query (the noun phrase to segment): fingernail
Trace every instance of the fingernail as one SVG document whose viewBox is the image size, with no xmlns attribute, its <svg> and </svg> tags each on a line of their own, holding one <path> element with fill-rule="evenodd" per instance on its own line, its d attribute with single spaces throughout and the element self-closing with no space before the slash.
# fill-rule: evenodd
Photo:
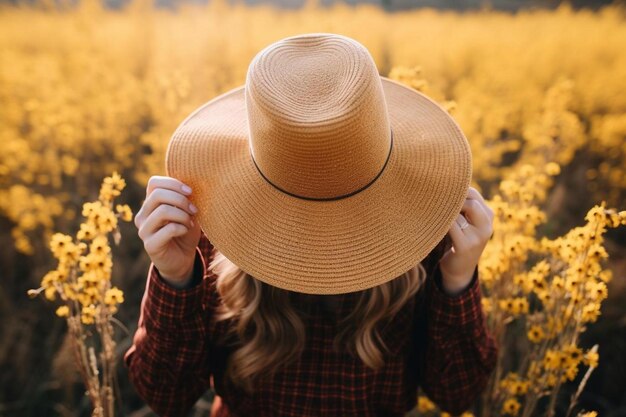
<svg viewBox="0 0 626 417">
<path fill-rule="evenodd" d="M 189 204 L 189 208 L 193 213 L 197 213 L 198 209 L 191 203 Z"/>
<path fill-rule="evenodd" d="M 188 193 L 186 194 L 190 194 L 192 191 L 192 190 L 189 186 L 185 185 L 183 185 L 182 188 L 183 192 Z"/>
</svg>

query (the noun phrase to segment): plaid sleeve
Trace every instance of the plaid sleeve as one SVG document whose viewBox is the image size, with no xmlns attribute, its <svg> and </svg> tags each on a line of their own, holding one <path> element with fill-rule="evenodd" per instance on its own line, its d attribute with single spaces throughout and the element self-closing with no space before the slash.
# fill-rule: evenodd
<svg viewBox="0 0 626 417">
<path fill-rule="evenodd" d="M 207 295 L 210 290 L 210 280 L 206 278 L 212 246 L 203 234 L 196 249 L 193 278 L 189 286 L 181 289 L 175 288 L 164 281 L 155 265 L 151 263 L 148 273 L 146 288 L 141 303 L 138 327 L 133 337 L 133 344 L 124 355 L 124 364 L 128 369 L 129 379 L 139 395 L 157 415 L 171 417 L 187 415 L 195 403 L 210 386 L 210 376 L 208 352 L 207 324 L 208 308 Z"/>
<path fill-rule="evenodd" d="M 457 415 L 469 409 L 485 388 L 490 376 L 496 365 L 498 348 L 493 337 L 488 333 L 481 304 L 481 294 L 478 277 L 478 267 L 475 268 L 473 276 L 468 286 L 459 294 L 451 296 L 443 291 L 441 271 L 437 262 L 433 270 L 432 279 L 427 279 L 425 285 L 427 315 L 427 344 L 424 364 L 422 388 L 428 397 L 438 404 L 439 408 L 453 415 Z"/>
</svg>

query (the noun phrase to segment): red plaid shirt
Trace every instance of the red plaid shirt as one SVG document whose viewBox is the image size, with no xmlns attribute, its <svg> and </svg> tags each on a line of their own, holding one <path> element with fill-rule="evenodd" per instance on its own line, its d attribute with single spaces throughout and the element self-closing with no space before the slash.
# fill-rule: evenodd
<svg viewBox="0 0 626 417">
<path fill-rule="evenodd" d="M 422 262 L 430 274 L 415 298 L 405 305 L 381 333 L 386 345 L 394 352 L 385 357 L 386 365 L 376 372 L 351 356 L 332 351 L 332 341 L 337 320 L 316 307 L 314 319 L 306 323 L 308 343 L 300 360 L 277 373 L 271 384 L 265 384 L 250 398 L 221 383 L 229 350 L 212 342 L 226 330 L 228 322 L 212 323 L 212 310 L 219 300 L 213 284 L 216 275 L 207 270 L 213 252 L 213 246 L 203 233 L 196 249 L 195 279 L 189 288 L 175 289 L 163 280 L 154 264 L 150 265 L 138 323 L 132 346 L 124 354 L 124 364 L 128 368 L 130 380 L 140 396 L 158 415 L 167 417 L 186 416 L 200 397 L 212 386 L 217 395 L 212 414 L 218 417 L 234 417 L 385 416 L 402 416 L 416 406 L 418 386 L 443 410 L 455 415 L 468 409 L 483 390 L 496 363 L 498 348 L 485 326 L 477 268 L 470 284 L 461 294 L 451 297 L 442 291 L 441 276 L 437 261 L 442 253 L 442 243 Z M 342 313 L 350 309 L 357 293 L 343 294 Z"/>
</svg>

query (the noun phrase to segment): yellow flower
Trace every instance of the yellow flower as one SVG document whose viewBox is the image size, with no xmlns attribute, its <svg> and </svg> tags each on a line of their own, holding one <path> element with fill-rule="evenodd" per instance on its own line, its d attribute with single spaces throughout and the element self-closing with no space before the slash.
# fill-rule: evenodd
<svg viewBox="0 0 626 417">
<path fill-rule="evenodd" d="M 68 283 L 64 283 L 63 286 L 63 292 L 68 299 L 71 300 L 76 300 L 78 295 L 78 293 L 76 289 L 76 284 Z"/>
<path fill-rule="evenodd" d="M 116 205 L 116 211 L 119 213 L 122 220 L 127 222 L 132 220 L 133 216 L 133 214 L 129 206 L 125 204 L 123 205 L 118 205 L 120 204 Z"/>
<path fill-rule="evenodd" d="M 51 287 L 46 287 L 44 291 L 45 298 L 49 300 L 50 301 L 55 301 L 57 292 L 55 287 L 53 286 L 49 286 Z"/>
<path fill-rule="evenodd" d="M 553 295 L 550 291 L 546 290 L 541 290 L 536 292 L 538 297 L 542 302 L 545 306 L 549 306 L 553 303 L 554 299 Z"/>
<path fill-rule="evenodd" d="M 560 172 L 560 165 L 554 162 L 549 162 L 545 167 L 545 171 L 548 175 L 553 176 L 558 175 Z"/>
<path fill-rule="evenodd" d="M 58 258 L 62 257 L 65 253 L 68 247 L 72 242 L 72 237 L 61 233 L 55 233 L 52 237 L 50 243 L 50 248 L 53 254 Z"/>
<path fill-rule="evenodd" d="M 96 256 L 101 256 L 109 254 L 112 251 L 109 245 L 108 240 L 105 236 L 100 235 L 93 239 L 92 243 L 90 245 L 90 252 Z"/>
<path fill-rule="evenodd" d="M 527 299 L 523 297 L 518 297 L 513 300 L 513 314 L 517 315 L 522 314 L 528 313 L 529 304 Z"/>
<path fill-rule="evenodd" d="M 598 365 L 599 354 L 596 352 L 589 350 L 584 354 L 583 359 L 583 363 L 588 366 L 596 368 Z"/>
<path fill-rule="evenodd" d="M 577 365 L 582 359 L 582 352 L 581 348 L 580 348 L 574 344 L 570 344 L 563 348 L 563 353 L 567 355 L 571 360 L 573 365 Z"/>
<path fill-rule="evenodd" d="M 87 272 L 93 270 L 95 267 L 95 258 L 93 254 L 89 254 L 85 256 L 81 256 L 79 260 L 79 266 L 81 270 L 82 271 Z"/>
<path fill-rule="evenodd" d="M 570 294 L 569 294 L 571 298 L 571 303 L 575 306 L 577 307 L 582 304 L 582 302 L 584 299 L 584 295 L 581 289 L 577 288 L 573 290 L 572 290 Z"/>
<path fill-rule="evenodd" d="M 605 218 L 605 209 L 600 205 L 596 205 L 588 211 L 584 219 L 590 222 L 598 221 Z"/>
<path fill-rule="evenodd" d="M 60 263 L 72 263 L 78 260 L 79 257 L 84 249 L 84 245 L 76 245 L 73 241 L 72 237 L 70 236 L 59 233 L 55 233 L 50 240 L 50 248 L 55 257 L 58 258 Z"/>
<path fill-rule="evenodd" d="M 93 218 L 96 224 L 96 229 L 102 233 L 107 233 L 111 231 L 116 228 L 117 224 L 117 218 L 115 214 L 108 208 L 104 207 L 98 213 L 94 214 Z"/>
<path fill-rule="evenodd" d="M 565 282 L 562 277 L 558 276 L 554 276 L 551 282 L 551 286 L 553 289 L 562 290 L 563 290 L 565 286 Z"/>
<path fill-rule="evenodd" d="M 575 291 L 581 282 L 583 282 L 583 278 L 579 275 L 575 275 L 571 274 L 566 277 L 565 282 L 565 287 L 567 291 Z"/>
<path fill-rule="evenodd" d="M 56 310 L 56 315 L 60 317 L 65 317 L 69 316 L 69 307 L 66 305 L 65 305 L 58 307 Z"/>
<path fill-rule="evenodd" d="M 120 195 L 120 191 L 107 184 L 103 184 L 100 190 L 99 199 L 101 201 L 105 202 L 109 202 L 115 198 L 116 196 Z"/>
<path fill-rule="evenodd" d="M 531 342 L 536 343 L 540 342 L 545 336 L 545 335 L 541 327 L 541 326 L 536 325 L 532 325 L 527 334 L 528 338 Z"/>
<path fill-rule="evenodd" d="M 573 381 L 578 373 L 578 366 L 576 365 L 571 365 L 573 366 L 568 366 L 566 370 L 564 376 L 571 381 Z"/>
<path fill-rule="evenodd" d="M 513 304 L 512 299 L 508 298 L 505 298 L 498 301 L 498 304 L 501 310 L 506 311 L 510 311 L 512 308 Z"/>
<path fill-rule="evenodd" d="M 109 276 L 110 273 L 112 269 L 112 261 L 110 256 L 98 256 L 95 260 L 96 266 L 98 269 L 102 277 Z"/>
<path fill-rule="evenodd" d="M 612 280 L 613 276 L 612 270 L 609 269 L 601 271 L 598 275 L 598 278 L 602 281 L 606 283 L 610 282 Z"/>
<path fill-rule="evenodd" d="M 514 315 L 519 315 L 523 313 L 528 313 L 528 300 L 524 297 L 516 297 L 514 298 L 506 298 L 499 301 L 499 305 L 500 309 L 509 312 Z"/>
<path fill-rule="evenodd" d="M 593 302 L 584 306 L 583 306 L 581 318 L 583 322 L 595 322 L 600 314 L 600 303 Z"/>
<path fill-rule="evenodd" d="M 92 304 L 93 305 L 84 306 L 81 311 L 81 319 L 82 323 L 87 324 L 92 324 L 95 322 L 95 318 L 97 311 L 94 305 Z"/>
<path fill-rule="evenodd" d="M 92 270 L 87 271 L 81 276 L 77 279 L 79 285 L 80 284 L 81 288 L 85 288 L 94 286 L 100 281 L 100 277 L 97 270 L 94 269 L 90 269 Z"/>
<path fill-rule="evenodd" d="M 83 306 L 88 306 L 97 303 L 100 298 L 100 292 L 98 288 L 94 287 L 88 287 L 83 289 L 83 290 L 78 296 L 79 300 Z"/>
<path fill-rule="evenodd" d="M 126 185 L 125 181 L 116 171 L 110 177 L 106 177 L 103 182 L 100 191 L 99 200 L 105 202 L 110 202 L 115 197 L 120 195 L 121 190 L 123 190 Z"/>
<path fill-rule="evenodd" d="M 104 300 L 105 304 L 110 305 L 114 305 L 122 303 L 124 301 L 123 292 L 116 287 L 107 290 L 105 294 Z"/>
<path fill-rule="evenodd" d="M 56 282 L 60 282 L 60 275 L 58 270 L 52 270 L 45 274 L 41 282 L 42 286 L 47 288 L 49 287 L 53 287 Z"/>
<path fill-rule="evenodd" d="M 583 413 L 581 417 L 597 417 L 597 412 L 595 411 L 589 411 L 587 412 Z"/>
<path fill-rule="evenodd" d="M 418 396 L 418 401 L 417 405 L 418 411 L 422 413 L 430 411 L 435 409 L 436 407 L 434 403 L 427 397 L 423 395 Z"/>
<path fill-rule="evenodd" d="M 594 243 L 589 247 L 588 252 L 588 256 L 596 261 L 598 261 L 602 259 L 607 259 L 609 256 L 602 244 L 598 243 Z"/>
<path fill-rule="evenodd" d="M 103 182 L 104 182 L 104 184 L 108 185 L 120 191 L 123 190 L 126 185 L 126 183 L 124 179 L 115 171 L 114 171 L 112 175 L 110 177 L 106 177 Z"/>
<path fill-rule="evenodd" d="M 85 217 L 90 218 L 95 215 L 95 214 L 100 212 L 100 210 L 103 206 L 101 202 L 100 201 L 96 201 L 94 202 L 87 202 L 83 204 L 82 215 Z"/>
<path fill-rule="evenodd" d="M 514 372 L 509 372 L 500 382 L 500 386 L 508 392 L 513 395 L 519 395 L 524 394 L 527 390 L 529 385 L 528 381 L 523 381 L 518 373 Z"/>
<path fill-rule="evenodd" d="M 512 398 L 510 398 L 505 401 L 502 408 L 502 413 L 513 415 L 517 415 L 518 412 L 520 408 L 520 404 L 516 399 Z"/>
<path fill-rule="evenodd" d="M 89 223 L 83 223 L 80 225 L 80 229 L 77 234 L 77 238 L 80 240 L 89 240 L 93 239 L 96 235 L 97 231 L 93 224 Z"/>
<path fill-rule="evenodd" d="M 551 349 L 550 350 L 549 348 L 544 357 L 544 361 L 543 362 L 545 369 L 549 370 L 558 369 L 560 365 L 561 361 L 561 356 L 559 352 Z"/>
<path fill-rule="evenodd" d="M 576 347 L 567 346 L 562 351 L 554 350 L 548 350 L 544 358 L 544 365 L 545 369 L 550 370 L 563 370 L 567 369 L 567 367 L 575 365 L 580 359 L 576 360 L 572 355 L 576 354 L 580 350 Z"/>
<path fill-rule="evenodd" d="M 606 284 L 603 282 L 599 282 L 589 281 L 585 283 L 585 289 L 587 290 L 587 294 L 590 299 L 596 301 L 600 301 L 606 299 L 608 296 L 608 290 Z"/>
<path fill-rule="evenodd" d="M 525 394 L 528 390 L 529 386 L 529 382 L 527 381 L 518 381 L 513 383 L 512 382 L 510 389 L 510 393 L 514 395 L 521 395 Z"/>
</svg>

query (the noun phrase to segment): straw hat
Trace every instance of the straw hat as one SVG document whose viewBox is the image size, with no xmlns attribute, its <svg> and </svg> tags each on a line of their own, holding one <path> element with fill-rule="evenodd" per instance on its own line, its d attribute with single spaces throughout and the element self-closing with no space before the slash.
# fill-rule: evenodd
<svg viewBox="0 0 626 417">
<path fill-rule="evenodd" d="M 417 265 L 443 239 L 460 212 L 470 185 L 472 160 L 469 144 L 456 122 L 441 106 L 418 91 L 379 75 L 374 60 L 364 46 L 351 38 L 327 32 L 287 37 L 264 48 L 251 60 L 245 84 L 210 100 L 187 117 L 174 132 L 166 151 L 166 173 L 193 187 L 190 199 L 199 209 L 195 219 L 213 246 L 248 274 L 272 286 L 307 294 L 341 294 L 362 290 L 388 282 Z"/>
</svg>

